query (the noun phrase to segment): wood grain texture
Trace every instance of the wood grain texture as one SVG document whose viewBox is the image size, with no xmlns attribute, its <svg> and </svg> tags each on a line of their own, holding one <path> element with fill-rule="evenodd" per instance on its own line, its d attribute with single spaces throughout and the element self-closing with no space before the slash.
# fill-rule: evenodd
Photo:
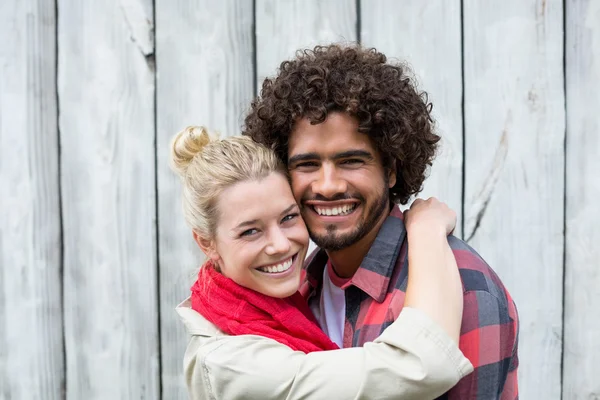
<svg viewBox="0 0 600 400">
<path fill-rule="evenodd" d="M 253 56 L 253 6 L 251 0 L 204 1 L 188 0 L 175 2 L 160 0 L 156 2 L 157 29 L 157 117 L 158 135 L 157 139 L 158 181 L 160 292 L 163 399 L 188 399 L 183 377 L 183 358 L 188 336 L 173 308 L 188 296 L 197 271 L 205 258 L 192 239 L 192 233 L 185 223 L 181 207 L 181 185 L 178 178 L 169 168 L 169 145 L 174 133 L 189 125 L 204 125 L 225 135 L 240 134 L 243 115 L 253 96 L 254 79 Z"/>
<path fill-rule="evenodd" d="M 433 105 L 433 116 L 436 121 L 436 131 L 442 138 L 439 151 L 422 192 L 418 196 L 425 198 L 434 196 L 444 201 L 457 212 L 458 222 L 455 234 L 461 237 L 462 199 L 463 126 L 462 119 L 461 11 L 461 2 L 457 0 L 448 1 L 444 0 L 428 1 L 412 0 L 402 2 L 401 12 L 390 12 L 390 10 L 399 10 L 398 3 L 392 0 L 386 0 L 365 4 L 361 9 L 361 41 L 364 45 L 376 48 L 387 56 L 390 61 L 406 63 L 413 70 L 419 89 L 427 92 L 429 100 Z"/>
<path fill-rule="evenodd" d="M 59 75 L 58 79 L 62 167 L 62 194 L 64 235 L 65 335 L 67 367 L 67 399 L 159 399 L 159 374 L 156 263 L 155 154 L 153 40 L 152 0 L 85 2 L 74 0 L 58 0 Z"/>
<path fill-rule="evenodd" d="M 524 399 L 559 399 L 561 390 L 561 367 L 563 248 L 564 142 L 565 120 L 563 81 L 562 2 L 557 0 L 539 1 L 510 0 L 500 6 L 494 1 L 468 0 L 464 4 L 465 105 L 465 185 L 465 235 L 473 246 L 499 274 L 516 301 L 521 321 L 519 351 L 520 397 Z"/>
<path fill-rule="evenodd" d="M 38 1 L 3 0 L 0 5 L 0 79 L 0 354 L 0 400 L 42 398 L 52 400 L 62 399 L 65 379 L 64 373 L 62 311 L 60 203 L 56 90 L 56 40 L 55 36 L 56 18 L 53 2 Z"/>
<path fill-rule="evenodd" d="M 598 176 L 600 169 L 600 113 L 600 0 L 568 0 L 566 4 L 566 92 L 567 96 L 566 187 L 566 244 L 565 297 L 565 334 L 563 380 L 563 399 L 575 400 L 600 399 L 600 381 L 597 369 L 597 361 L 600 354 L 600 321 L 597 317 L 600 309 L 600 234 L 598 227 L 600 216 L 598 205 L 600 197 L 600 180 Z"/>
<path fill-rule="evenodd" d="M 295 50 L 311 48 L 318 44 L 328 44 L 332 42 L 348 43 L 357 41 L 357 16 L 355 0 L 331 0 L 325 1 L 309 0 L 305 1 L 301 0 L 280 1 L 276 0 L 256 0 L 256 50 L 258 91 L 264 78 L 275 74 L 281 62 L 294 56 Z"/>
</svg>

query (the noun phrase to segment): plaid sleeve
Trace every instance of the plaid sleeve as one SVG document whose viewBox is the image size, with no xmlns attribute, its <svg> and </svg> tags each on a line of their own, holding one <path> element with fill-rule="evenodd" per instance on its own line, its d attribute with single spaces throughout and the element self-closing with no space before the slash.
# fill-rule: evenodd
<svg viewBox="0 0 600 400">
<path fill-rule="evenodd" d="M 516 306 L 511 300 L 510 305 L 511 309 L 508 311 L 515 316 L 515 320 L 516 336 L 512 356 L 506 381 L 504 387 L 502 391 L 501 400 L 518 400 L 518 367 L 519 362 L 518 357 L 518 336 L 519 334 L 518 317 Z"/>
<path fill-rule="evenodd" d="M 513 312 L 514 304 L 509 297 L 509 304 L 484 289 L 465 292 L 463 319 L 459 347 L 474 366 L 474 372 L 464 378 L 446 395 L 449 400 L 478 399 L 482 400 L 497 399 L 507 399 L 514 400 L 518 398 L 517 381 L 517 369 L 518 365 L 517 348 L 517 316 Z"/>
</svg>

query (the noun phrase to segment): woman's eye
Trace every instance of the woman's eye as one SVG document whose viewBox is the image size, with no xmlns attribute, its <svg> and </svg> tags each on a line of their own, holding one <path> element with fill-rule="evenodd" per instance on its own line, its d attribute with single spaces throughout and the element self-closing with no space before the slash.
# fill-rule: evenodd
<svg viewBox="0 0 600 400">
<path fill-rule="evenodd" d="M 240 236 L 250 236 L 255 234 L 258 233 L 258 230 L 254 228 L 250 229 L 249 229 L 241 233 Z"/>
<path fill-rule="evenodd" d="M 286 216 L 282 219 L 282 223 L 285 222 L 292 220 L 299 216 L 299 214 L 298 213 L 294 213 Z"/>
</svg>

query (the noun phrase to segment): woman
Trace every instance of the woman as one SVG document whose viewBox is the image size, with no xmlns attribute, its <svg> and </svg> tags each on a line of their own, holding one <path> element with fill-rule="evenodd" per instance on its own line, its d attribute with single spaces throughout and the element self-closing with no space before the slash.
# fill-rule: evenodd
<svg viewBox="0 0 600 400">
<path fill-rule="evenodd" d="M 186 381 L 191 399 L 429 399 L 440 396 L 473 369 L 457 347 L 462 313 L 462 288 L 456 263 L 446 240 L 455 223 L 455 215 L 444 205 L 433 200 L 416 202 L 406 216 L 405 222 L 411 247 L 408 254 L 411 267 L 404 309 L 397 320 L 377 339 L 361 348 L 339 349 L 320 329 L 298 290 L 302 277 L 302 266 L 308 247 L 308 234 L 289 186 L 285 168 L 272 151 L 244 136 L 212 141 L 205 129 L 191 127 L 179 133 L 172 143 L 172 165 L 182 178 L 184 214 L 195 240 L 209 260 L 200 270 L 190 298 L 176 309 L 192 335 L 184 360 Z"/>
</svg>

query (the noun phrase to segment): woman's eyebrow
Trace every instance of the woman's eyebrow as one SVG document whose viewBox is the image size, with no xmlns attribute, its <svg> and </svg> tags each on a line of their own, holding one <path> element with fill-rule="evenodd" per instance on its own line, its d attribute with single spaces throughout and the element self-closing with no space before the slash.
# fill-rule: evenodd
<svg viewBox="0 0 600 400">
<path fill-rule="evenodd" d="M 284 210 L 282 211 L 280 215 L 282 216 L 288 213 L 295 208 L 297 208 L 298 207 L 296 203 L 294 203 L 292 204 Z"/>
<path fill-rule="evenodd" d="M 248 226 L 254 225 L 259 222 L 258 221 L 257 219 L 253 219 L 255 220 L 250 220 L 242 222 L 235 227 L 234 229 L 237 229 Z"/>
</svg>

